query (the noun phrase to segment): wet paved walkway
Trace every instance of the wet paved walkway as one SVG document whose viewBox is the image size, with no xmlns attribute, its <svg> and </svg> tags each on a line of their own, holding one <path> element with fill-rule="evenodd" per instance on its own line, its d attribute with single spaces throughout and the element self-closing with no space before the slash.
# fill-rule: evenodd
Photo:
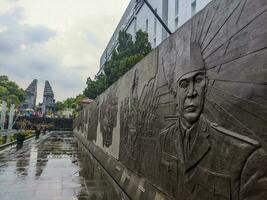
<svg viewBox="0 0 267 200">
<path fill-rule="evenodd" d="M 111 183 L 96 161 L 86 152 L 78 144 L 77 140 L 70 134 L 58 134 L 54 133 L 48 136 L 44 136 L 38 141 L 32 140 L 18 151 L 13 147 L 7 150 L 0 152 L 0 200 L 77 200 L 116 200 L 122 198 L 116 187 Z"/>
</svg>

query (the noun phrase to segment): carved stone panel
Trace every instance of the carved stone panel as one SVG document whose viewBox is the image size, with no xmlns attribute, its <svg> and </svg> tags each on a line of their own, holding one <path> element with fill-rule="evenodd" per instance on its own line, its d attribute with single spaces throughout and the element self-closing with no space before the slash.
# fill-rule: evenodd
<svg viewBox="0 0 267 200">
<path fill-rule="evenodd" d="M 150 80 L 142 89 L 141 95 L 138 97 L 139 83 L 139 74 L 138 69 L 136 69 L 134 75 L 131 87 L 130 95 L 127 97 L 125 97 L 120 106 L 120 150 L 119 159 L 124 163 L 130 168 L 135 171 L 142 172 L 142 166 L 139 164 L 143 162 L 142 160 L 145 159 L 146 154 L 142 154 L 141 149 L 145 147 L 142 145 L 142 141 L 145 140 L 149 143 L 154 142 L 157 135 L 158 130 L 154 123 L 157 119 L 156 118 L 156 112 L 158 105 L 158 99 L 154 92 L 155 92 L 154 87 L 155 77 Z M 149 157 L 153 155 L 152 149 L 149 153 Z"/>
<path fill-rule="evenodd" d="M 146 179 L 153 185 L 169 196 L 179 200 L 205 200 L 210 199 L 223 200 L 227 199 L 240 200 L 263 200 L 267 199 L 267 95 L 267 0 L 214 0 L 169 37 L 157 48 L 116 83 L 101 96 L 101 103 L 94 108 L 99 110 L 100 131 L 103 136 L 103 145 L 109 148 L 113 142 L 112 138 L 113 130 L 119 131 L 119 161 L 138 175 Z M 79 123 L 74 123 L 79 127 Z"/>
<path fill-rule="evenodd" d="M 93 105 L 88 107 L 88 126 L 87 139 L 91 141 L 96 141 L 97 135 L 97 131 L 99 116 L 99 105 L 97 99 L 96 101 Z"/>
<path fill-rule="evenodd" d="M 265 67 L 267 55 L 266 49 L 267 45 L 267 24 L 266 1 L 233 0 L 231 1 L 212 1 L 208 6 L 163 43 L 159 49 L 159 68 L 163 68 L 168 86 L 174 95 L 176 104 L 176 119 L 173 124 L 163 129 L 159 135 L 160 147 L 160 187 L 177 199 L 267 199 L 266 187 L 262 185 L 262 179 L 267 172 L 266 138 L 267 126 L 267 109 L 266 105 L 267 93 L 267 76 Z"/>
<path fill-rule="evenodd" d="M 109 147 L 112 145 L 113 129 L 117 125 L 117 121 L 118 103 L 118 97 L 114 95 L 117 93 L 111 90 L 103 101 L 101 105 L 100 106 L 100 130 L 102 134 L 103 140 L 103 147 Z"/>
</svg>

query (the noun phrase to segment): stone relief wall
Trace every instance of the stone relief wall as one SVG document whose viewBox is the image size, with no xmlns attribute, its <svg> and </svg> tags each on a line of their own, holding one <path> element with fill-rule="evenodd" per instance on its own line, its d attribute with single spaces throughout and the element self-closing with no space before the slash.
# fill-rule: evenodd
<svg viewBox="0 0 267 200">
<path fill-rule="evenodd" d="M 87 123 L 88 128 L 87 131 L 87 139 L 91 141 L 96 141 L 97 135 L 97 130 L 99 114 L 99 106 L 98 102 L 93 103 L 95 104 L 90 105 L 92 106 L 86 108 L 86 112 L 88 116 Z"/>
<path fill-rule="evenodd" d="M 140 176 L 145 178 L 162 191 L 170 196 L 180 200 L 211 199 L 267 199 L 267 153 L 267 8 L 267 0 L 214 0 L 204 9 L 169 37 L 163 43 L 97 99 L 95 103 L 88 107 L 89 118 L 87 138 L 97 144 L 97 138 L 102 134 L 103 146 L 113 148 L 113 156 L 124 165 Z M 75 122 L 75 130 L 79 131 L 82 119 L 84 114 L 80 113 Z"/>
<path fill-rule="evenodd" d="M 106 98 L 105 98 L 100 106 L 100 119 L 99 117 L 100 125 L 100 130 L 102 134 L 103 142 L 103 147 L 110 147 L 112 144 L 113 132 L 113 128 L 117 126 L 117 122 L 118 102 L 118 98 L 115 91 L 109 91 L 109 92 Z"/>
</svg>

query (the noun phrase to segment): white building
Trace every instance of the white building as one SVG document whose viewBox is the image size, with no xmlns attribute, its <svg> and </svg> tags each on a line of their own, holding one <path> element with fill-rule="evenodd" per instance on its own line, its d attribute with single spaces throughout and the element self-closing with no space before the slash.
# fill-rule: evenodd
<svg viewBox="0 0 267 200">
<path fill-rule="evenodd" d="M 70 108 L 65 109 L 60 111 L 57 111 L 56 114 L 61 118 L 71 118 L 73 115 L 74 109 Z"/>
<path fill-rule="evenodd" d="M 100 69 L 98 73 L 99 75 L 103 70 L 103 68 L 106 61 L 109 60 L 113 49 L 116 48 L 118 35 L 120 30 L 125 30 L 129 33 L 134 37 L 136 32 L 140 29 L 147 32 L 149 37 L 149 41 L 151 44 L 152 48 L 154 48 L 160 44 L 168 35 L 166 31 L 146 4 L 141 0 L 131 0 L 118 25 L 100 59 Z M 171 32 L 173 32 L 187 21 L 194 15 L 206 6 L 211 0 L 147 0 L 148 2 L 158 15 L 168 27 Z"/>
</svg>

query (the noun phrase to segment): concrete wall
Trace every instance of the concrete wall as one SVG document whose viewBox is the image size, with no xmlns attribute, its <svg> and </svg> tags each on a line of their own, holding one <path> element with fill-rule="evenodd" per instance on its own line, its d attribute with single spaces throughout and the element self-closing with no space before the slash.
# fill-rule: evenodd
<svg viewBox="0 0 267 200">
<path fill-rule="evenodd" d="M 267 2 L 263 0 L 214 0 L 210 4 L 182 26 L 159 46 L 96 99 L 95 103 L 91 104 L 80 112 L 74 123 L 74 131 L 79 139 L 99 160 L 107 170 L 128 194 L 132 199 L 186 199 L 183 193 L 187 183 L 180 179 L 185 172 L 180 169 L 184 164 L 181 159 L 177 135 L 182 134 L 175 127 L 182 123 L 183 114 L 179 100 L 183 95 L 180 88 L 180 78 L 200 70 L 205 81 L 205 91 L 198 97 L 204 101 L 201 112 L 198 116 L 196 128 L 203 136 L 208 134 L 212 150 L 202 155 L 192 168 L 199 168 L 212 167 L 205 170 L 216 174 L 225 174 L 230 179 L 227 183 L 216 177 L 205 176 L 200 174 L 198 178 L 190 180 L 192 185 L 205 185 L 209 191 L 224 191 L 229 198 L 239 199 L 240 191 L 234 188 L 235 183 L 242 187 L 240 175 L 245 168 L 244 163 L 249 163 L 249 155 L 254 155 L 253 151 L 258 149 L 266 156 L 267 142 L 266 138 L 267 98 L 267 89 L 266 85 L 267 75 L 266 67 L 267 59 L 267 23 Z M 206 149 L 203 141 L 195 146 L 199 149 L 196 154 Z M 258 158 L 252 168 L 258 168 L 257 164 L 265 160 Z M 218 181 L 213 185 L 208 181 L 208 177 Z M 200 188 L 200 195 L 216 195 L 213 193 L 204 193 Z M 198 196 L 192 191 L 193 199 Z M 222 162 L 224 160 L 231 160 L 231 162 Z M 218 187 L 225 183 L 226 187 Z M 206 199 L 201 197 L 196 199 Z"/>
</svg>

